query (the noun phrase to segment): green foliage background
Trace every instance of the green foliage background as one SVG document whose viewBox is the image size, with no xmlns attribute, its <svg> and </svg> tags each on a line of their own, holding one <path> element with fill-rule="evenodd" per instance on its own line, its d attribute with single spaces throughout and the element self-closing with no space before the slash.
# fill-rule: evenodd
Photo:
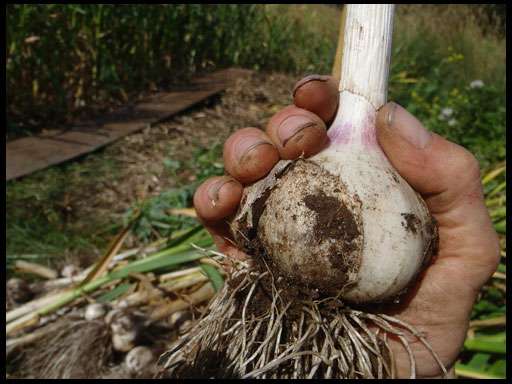
<svg viewBox="0 0 512 384">
<path fill-rule="evenodd" d="M 145 90 L 157 83 L 164 86 L 172 82 L 186 82 L 188 76 L 194 73 L 232 65 L 260 69 L 299 72 L 305 70 L 329 71 L 337 32 L 335 27 L 330 34 L 320 34 L 304 20 L 299 12 L 295 15 L 282 12 L 282 6 L 270 7 L 260 4 L 203 5 L 199 4 L 165 5 L 106 5 L 102 4 L 46 5 L 7 5 L 7 111 L 9 119 L 8 131 L 10 135 L 37 131 L 44 122 L 64 123 L 82 111 L 90 112 L 90 108 L 128 99 L 130 93 Z"/>
</svg>

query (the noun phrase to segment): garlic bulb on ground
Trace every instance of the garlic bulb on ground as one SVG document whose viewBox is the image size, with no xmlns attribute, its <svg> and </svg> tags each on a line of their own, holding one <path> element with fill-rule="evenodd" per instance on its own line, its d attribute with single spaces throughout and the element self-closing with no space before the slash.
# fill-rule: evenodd
<svg viewBox="0 0 512 384">
<path fill-rule="evenodd" d="M 75 276 L 79 274 L 80 273 L 80 269 L 76 266 L 72 264 L 67 264 L 69 265 L 65 265 L 60 272 L 61 276 L 64 277 L 70 278 Z"/>
<path fill-rule="evenodd" d="M 150 364 L 154 362 L 155 356 L 151 349 L 145 346 L 137 346 L 129 351 L 125 357 L 125 362 L 126 366 L 131 373 L 136 374 L 145 371 L 149 368 Z"/>
<path fill-rule="evenodd" d="M 84 318 L 89 321 L 90 321 L 104 317 L 106 314 L 107 309 L 105 305 L 100 303 L 94 303 L 87 305 L 87 306 L 85 310 L 84 317 Z"/>
<path fill-rule="evenodd" d="M 6 284 L 6 288 L 7 298 L 15 303 L 23 303 L 29 301 L 34 295 L 29 285 L 25 280 L 18 278 L 10 278 Z"/>
<path fill-rule="evenodd" d="M 139 337 L 139 326 L 137 323 L 135 318 L 129 314 L 119 310 L 112 310 L 106 317 L 106 323 L 109 325 L 112 332 L 112 341 L 114 349 L 121 352 L 128 352 L 136 346 L 136 342 Z"/>
</svg>

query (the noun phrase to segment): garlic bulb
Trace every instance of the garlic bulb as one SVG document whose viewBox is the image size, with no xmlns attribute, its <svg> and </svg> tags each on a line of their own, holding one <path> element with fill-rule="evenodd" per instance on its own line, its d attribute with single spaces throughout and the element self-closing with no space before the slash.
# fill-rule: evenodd
<svg viewBox="0 0 512 384">
<path fill-rule="evenodd" d="M 125 362 L 126 366 L 130 372 L 135 374 L 146 371 L 150 365 L 155 359 L 155 357 L 151 349 L 145 346 L 137 346 L 129 351 L 125 357 Z"/>
<path fill-rule="evenodd" d="M 274 268 L 278 274 L 298 285 L 318 290 L 325 295 L 338 295 L 347 301 L 364 302 L 387 300 L 403 292 L 435 250 L 437 238 L 436 226 L 423 200 L 393 168 L 377 142 L 375 125 L 377 110 L 386 103 L 393 17 L 393 5 L 366 5 L 352 5 L 348 8 L 338 112 L 328 132 L 330 142 L 327 148 L 311 158 L 294 161 L 281 160 L 268 176 L 245 189 L 240 208 L 232 224 L 233 234 L 238 244 L 247 252 Z"/>
<path fill-rule="evenodd" d="M 104 317 L 106 313 L 106 307 L 104 304 L 98 303 L 92 303 L 87 306 L 85 310 L 84 317 L 86 320 L 90 321 Z"/>
</svg>

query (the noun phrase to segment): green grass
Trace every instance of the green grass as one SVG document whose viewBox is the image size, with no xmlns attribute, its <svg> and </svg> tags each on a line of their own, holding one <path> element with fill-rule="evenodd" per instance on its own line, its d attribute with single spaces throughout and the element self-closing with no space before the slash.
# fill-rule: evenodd
<svg viewBox="0 0 512 384">
<path fill-rule="evenodd" d="M 179 171 L 189 171 L 195 174 L 196 179 L 193 183 L 177 180 L 178 186 L 163 192 L 159 195 L 136 204 L 125 214 L 125 224 L 136 214 L 138 217 L 134 225 L 134 233 L 143 241 L 147 242 L 153 240 L 157 237 L 169 237 L 176 231 L 195 223 L 195 219 L 183 216 L 173 216 L 166 213 L 170 208 L 184 208 L 192 206 L 192 200 L 195 189 L 204 181 L 211 176 L 218 176 L 224 174 L 224 169 L 221 158 L 222 148 L 220 144 L 215 144 L 207 148 L 197 147 L 189 160 L 182 163 L 176 160 L 164 159 L 164 165 L 167 161 L 168 172 L 175 175 Z"/>
<path fill-rule="evenodd" d="M 480 79 L 489 84 L 501 86 L 504 91 L 506 74 L 505 51 L 505 38 L 498 30 L 493 31 L 488 29 L 484 15 L 486 8 L 477 6 L 452 4 L 443 6 L 433 5 L 398 5 L 393 36 L 394 55 L 392 61 L 394 66 L 406 71 L 413 77 L 426 75 L 435 73 L 435 69 L 442 60 L 455 54 L 461 54 L 463 59 L 458 62 L 457 71 L 450 71 L 450 75 L 444 78 L 445 85 L 451 87 L 468 83 L 473 80 Z"/>
<path fill-rule="evenodd" d="M 106 228 L 104 219 L 99 217 L 82 220 L 69 210 L 67 196 L 80 190 L 82 194 L 92 193 L 91 182 L 100 183 L 105 180 L 115 180 L 119 165 L 113 160 L 101 155 L 102 151 L 81 160 L 52 167 L 19 180 L 8 181 L 6 185 L 6 260 L 8 269 L 16 259 L 24 259 L 47 264 L 55 264 L 70 255 L 93 253 L 96 249 L 105 247 L 111 237 L 115 232 Z M 99 228 L 105 228 L 99 233 Z"/>
</svg>

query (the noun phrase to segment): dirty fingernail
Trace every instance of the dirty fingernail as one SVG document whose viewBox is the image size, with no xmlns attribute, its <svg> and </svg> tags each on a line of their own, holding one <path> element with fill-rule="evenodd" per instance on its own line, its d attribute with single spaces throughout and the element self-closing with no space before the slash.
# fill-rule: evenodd
<svg viewBox="0 0 512 384">
<path fill-rule="evenodd" d="M 219 193 L 221 188 L 225 185 L 229 183 L 235 182 L 235 180 L 227 176 L 222 178 L 208 187 L 207 193 L 213 205 L 215 205 L 219 200 Z"/>
<path fill-rule="evenodd" d="M 255 149 L 263 145 L 268 145 L 273 147 L 274 146 L 271 142 L 261 139 L 254 141 L 254 137 L 249 137 L 245 140 L 240 140 L 237 144 L 235 150 L 235 155 L 239 162 L 239 163 L 243 163 L 246 159 L 249 153 Z"/>
<path fill-rule="evenodd" d="M 280 125 L 278 131 L 278 135 L 280 142 L 283 147 L 294 137 L 307 128 L 317 126 L 317 124 L 304 116 L 298 115 L 292 115 L 283 120 Z"/>
<path fill-rule="evenodd" d="M 386 120 L 387 128 L 397 133 L 405 140 L 418 149 L 423 149 L 428 146 L 432 139 L 431 133 L 423 126 L 419 120 L 402 107 L 394 102 L 390 102 L 387 107 L 388 108 Z"/>
<path fill-rule="evenodd" d="M 313 74 L 305 77 L 297 82 L 294 87 L 292 91 L 292 96 L 295 96 L 295 94 L 298 90 L 300 88 L 307 83 L 311 82 L 312 81 L 320 81 L 324 82 L 329 80 L 329 77 L 324 75 Z"/>
</svg>

